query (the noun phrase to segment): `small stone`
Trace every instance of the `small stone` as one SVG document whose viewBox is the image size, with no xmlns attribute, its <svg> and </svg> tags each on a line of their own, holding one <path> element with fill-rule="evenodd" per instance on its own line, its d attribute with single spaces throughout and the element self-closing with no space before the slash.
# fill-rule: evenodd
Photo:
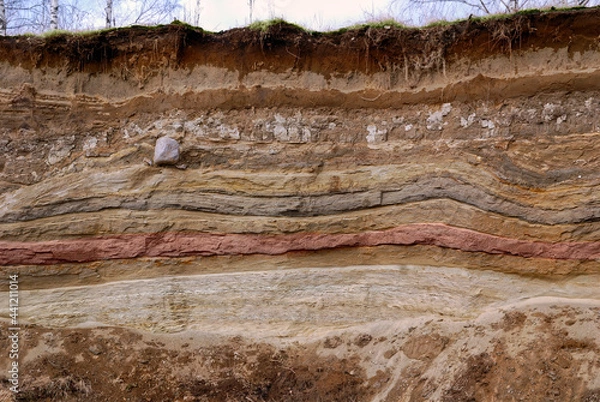
<svg viewBox="0 0 600 402">
<path fill-rule="evenodd" d="M 441 109 L 430 114 L 426 121 L 426 126 L 428 130 L 433 131 L 441 131 L 446 124 L 443 120 L 452 110 L 452 107 L 450 103 L 444 103 L 441 108 Z"/>
<path fill-rule="evenodd" d="M 94 345 L 92 347 L 91 345 L 88 349 L 90 352 L 91 353 L 95 355 L 99 355 L 103 352 L 102 351 L 98 346 Z"/>
<path fill-rule="evenodd" d="M 372 125 L 367 126 L 367 130 L 369 134 L 366 137 L 368 144 L 381 144 L 387 141 L 387 136 L 388 132 L 387 129 L 378 129 L 377 126 L 372 124 Z"/>
<path fill-rule="evenodd" d="M 169 137 L 162 137 L 157 139 L 155 147 L 154 162 L 157 165 L 172 165 L 176 164 L 179 160 L 179 144 L 176 140 Z"/>
</svg>

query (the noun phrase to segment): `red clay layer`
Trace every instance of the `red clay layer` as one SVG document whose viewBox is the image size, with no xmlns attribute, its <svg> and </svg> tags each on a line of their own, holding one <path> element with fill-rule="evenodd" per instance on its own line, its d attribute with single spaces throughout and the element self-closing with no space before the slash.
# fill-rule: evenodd
<svg viewBox="0 0 600 402">
<path fill-rule="evenodd" d="M 123 259 L 143 257 L 178 257 L 199 255 L 204 256 L 235 254 L 259 254 L 274 255 L 294 251 L 312 251 L 332 248 L 389 245 L 431 245 L 471 252 L 512 255 L 528 258 L 569 259 L 587 260 L 600 259 L 600 241 L 590 242 L 559 242 L 555 243 L 512 239 L 449 226 L 444 224 L 423 224 L 405 225 L 387 230 L 348 234 L 322 234 L 308 233 L 273 235 L 245 234 L 165 233 L 118 235 L 108 237 L 36 242 L 0 242 L 0 265 L 79 263 L 110 259 Z"/>
</svg>

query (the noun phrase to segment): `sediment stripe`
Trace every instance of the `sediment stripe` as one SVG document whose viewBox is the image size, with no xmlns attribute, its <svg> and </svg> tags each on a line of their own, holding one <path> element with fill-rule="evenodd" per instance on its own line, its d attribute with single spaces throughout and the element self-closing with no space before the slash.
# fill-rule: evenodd
<svg viewBox="0 0 600 402">
<path fill-rule="evenodd" d="M 375 247 L 347 247 L 324 249 L 317 252 L 292 252 L 274 255 L 257 254 L 219 255 L 210 257 L 192 256 L 177 258 L 138 258 L 101 260 L 89 263 L 66 263 L 50 265 L 12 265 L 0 266 L 0 286 L 8 285 L 9 275 L 18 271 L 20 279 L 19 289 L 57 288 L 67 286 L 89 286 L 94 284 L 168 276 L 202 275 L 244 272 L 262 272 L 272 270 L 284 270 L 302 268 L 331 268 L 363 265 L 370 266 L 378 265 L 448 267 L 463 268 L 475 271 L 495 271 L 507 274 L 528 275 L 562 280 L 568 275 L 591 274 L 600 274 L 600 264 L 594 260 L 526 258 L 512 255 L 477 252 L 465 252 L 455 249 L 423 245 L 400 246 L 396 245 L 384 245 Z"/>
<path fill-rule="evenodd" d="M 385 230 L 407 224 L 422 223 L 442 223 L 455 227 L 460 227 L 498 236 L 523 240 L 552 242 L 565 241 L 600 241 L 600 222 L 577 224 L 547 225 L 533 224 L 517 219 L 484 211 L 460 202 L 445 199 L 415 202 L 343 213 L 335 215 L 311 217 L 274 217 L 236 216 L 193 211 L 168 210 L 135 211 L 120 209 L 105 210 L 97 212 L 68 214 L 38 219 L 32 221 L 0 224 L 0 241 L 37 241 L 78 239 L 89 236 L 98 237 L 127 234 L 174 232 L 179 233 L 217 233 L 263 234 L 318 233 L 326 234 L 345 233 L 358 233 L 369 231 Z"/>
<path fill-rule="evenodd" d="M 569 181 L 546 187 L 524 187 L 505 183 L 490 171 L 465 164 L 448 162 L 440 172 L 440 164 L 409 164 L 324 172 L 319 174 L 223 171 L 218 173 L 192 170 L 161 169 L 139 166 L 128 168 L 70 174 L 63 177 L 50 178 L 40 183 L 0 195 L 0 223 L 20 222 L 72 213 L 93 212 L 109 209 L 127 209 L 137 211 L 166 209 L 198 211 L 241 216 L 308 216 L 331 215 L 368 208 L 434 199 L 452 199 L 491 212 L 514 217 L 533 223 L 553 224 L 592 222 L 600 219 L 600 207 L 596 190 L 600 179 Z"/>
<path fill-rule="evenodd" d="M 566 87 L 573 91 L 591 91 L 600 89 L 600 70 L 584 67 L 569 60 L 549 71 L 526 71 L 527 65 L 522 66 L 525 71 L 500 74 L 485 68 L 476 68 L 477 73 L 466 76 L 463 70 L 459 76 L 430 81 L 425 85 L 412 86 L 403 80 L 392 80 L 391 75 L 381 72 L 378 81 L 355 70 L 351 86 L 346 79 L 331 80 L 321 76 L 322 82 L 315 87 L 306 87 L 306 82 L 311 81 L 303 72 L 282 74 L 266 72 L 268 79 L 262 78 L 259 85 L 251 79 L 244 79 L 244 74 L 234 73 L 236 78 L 226 76 L 232 73 L 231 66 L 218 68 L 219 73 L 218 79 L 229 82 L 214 82 L 215 65 L 208 67 L 208 71 L 199 66 L 194 69 L 172 69 L 160 79 L 149 79 L 142 91 L 128 79 L 123 81 L 111 76 L 111 85 L 106 85 L 106 81 L 101 81 L 105 74 L 82 74 L 88 80 L 97 84 L 89 86 L 95 89 L 76 98 L 66 95 L 51 96 L 44 94 L 37 99 L 34 107 L 47 110 L 67 107 L 79 100 L 84 106 L 96 108 L 104 103 L 105 107 L 128 109 L 158 113 L 174 109 L 188 109 L 192 106 L 197 109 L 243 109 L 251 106 L 264 108 L 275 107 L 334 107 L 342 109 L 369 108 L 385 109 L 410 104 L 479 100 L 483 98 L 489 101 L 531 96 L 538 93 Z M 201 90 L 190 90 L 185 78 L 191 74 L 196 74 L 195 85 Z M 18 77 L 22 80 L 31 80 L 31 74 L 22 69 Z M 9 103 L 14 95 L 7 91 L 0 103 Z M 15 70 L 14 66 L 2 62 L 0 68 Z M 336 64 L 336 71 L 324 74 L 339 74 L 338 68 L 342 64 Z M 15 83 L 5 78 L 5 87 Z M 203 75 L 207 81 L 211 74 L 213 82 L 203 82 Z M 534 58 L 535 52 L 529 51 L 530 58 Z M 396 81 L 396 85 L 390 86 L 389 81 Z M 594 66 L 593 58 L 587 62 Z M 482 96 L 482 87 L 487 89 Z"/>
<path fill-rule="evenodd" d="M 471 252 L 512 255 L 528 258 L 569 259 L 587 260 L 600 259 L 600 242 L 559 242 L 555 243 L 520 240 L 480 233 L 472 230 L 452 227 L 444 224 L 410 224 L 387 230 L 360 233 L 330 234 L 303 233 L 284 235 L 181 233 L 136 234 L 74 240 L 37 242 L 0 242 L 0 265 L 53 264 L 72 262 L 80 263 L 108 259 L 123 259 L 145 257 L 171 257 L 252 254 L 276 255 L 292 251 L 314 251 L 342 247 L 358 247 L 388 245 L 431 245 Z"/>
<path fill-rule="evenodd" d="M 111 193 L 77 190 L 79 195 L 69 194 L 68 190 L 61 191 L 62 197 L 49 198 L 44 202 L 38 201 L 30 203 L 23 199 L 18 204 L 6 205 L 0 209 L 0 223 L 9 223 L 74 213 L 95 212 L 110 209 L 125 209 L 137 211 L 169 209 L 194 211 L 243 216 L 310 216 L 330 215 L 376 207 L 436 199 L 450 199 L 473 206 L 482 210 L 520 219 L 528 222 L 550 225 L 572 223 L 594 222 L 600 219 L 600 205 L 593 195 L 587 200 L 582 196 L 577 203 L 569 202 L 562 193 L 553 198 L 550 191 L 542 197 L 524 190 L 520 196 L 506 198 L 489 190 L 453 177 L 420 177 L 396 190 L 377 190 L 297 196 L 260 196 L 193 191 L 174 187 L 162 189 L 155 187 L 129 194 L 123 194 L 117 190 Z"/>
</svg>

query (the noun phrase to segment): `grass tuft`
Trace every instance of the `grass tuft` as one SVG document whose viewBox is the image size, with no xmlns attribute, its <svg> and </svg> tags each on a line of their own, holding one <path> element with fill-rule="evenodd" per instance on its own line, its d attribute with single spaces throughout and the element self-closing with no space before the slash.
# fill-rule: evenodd
<svg viewBox="0 0 600 402">
<path fill-rule="evenodd" d="M 379 20 L 373 20 L 329 31 L 321 32 L 310 30 L 300 25 L 289 22 L 281 18 L 276 18 L 268 20 L 262 20 L 256 21 L 247 26 L 246 29 L 267 33 L 272 26 L 283 25 L 293 27 L 299 31 L 308 33 L 312 35 L 331 35 L 342 34 L 349 31 L 364 30 L 370 28 L 381 30 L 388 29 L 421 29 L 425 30 L 430 28 L 443 27 L 448 27 L 466 22 L 467 21 L 483 23 L 490 21 L 500 21 L 522 16 L 528 16 L 542 13 L 565 12 L 587 9 L 586 7 L 578 6 L 573 7 L 551 7 L 540 9 L 524 9 L 512 14 L 506 14 L 500 13 L 496 14 L 471 16 L 468 19 L 464 18 L 451 21 L 445 20 L 436 21 L 424 26 L 407 26 L 392 18 L 387 18 Z M 50 38 L 62 36 L 91 36 L 105 33 L 117 30 L 124 30 L 133 28 L 150 30 L 164 28 L 166 25 L 157 25 L 153 26 L 141 25 L 132 25 L 132 26 L 108 28 L 85 31 L 77 31 L 55 30 L 39 34 L 24 33 L 18 36 L 31 37 Z M 212 33 L 178 20 L 175 20 L 168 25 L 179 26 L 191 30 L 201 30 L 206 33 Z"/>
<path fill-rule="evenodd" d="M 327 32 L 327 33 L 332 34 L 338 34 L 343 33 L 349 31 L 366 29 L 370 28 L 377 29 L 390 29 L 394 28 L 399 29 L 404 29 L 408 27 L 394 19 L 390 18 L 389 19 L 369 21 L 364 23 L 357 24 L 346 27 L 339 28 L 339 29 Z"/>
<path fill-rule="evenodd" d="M 263 32 L 267 32 L 272 26 L 281 25 L 286 25 L 294 27 L 301 31 L 308 32 L 307 29 L 299 25 L 288 22 L 283 19 L 279 18 L 267 20 L 262 20 L 256 21 L 247 26 L 248 29 Z"/>
<path fill-rule="evenodd" d="M 74 35 L 74 33 L 70 31 L 66 30 L 62 30 L 58 29 L 59 30 L 53 30 L 45 32 L 40 35 L 40 37 L 45 38 L 51 38 L 61 36 L 70 36 Z"/>
</svg>

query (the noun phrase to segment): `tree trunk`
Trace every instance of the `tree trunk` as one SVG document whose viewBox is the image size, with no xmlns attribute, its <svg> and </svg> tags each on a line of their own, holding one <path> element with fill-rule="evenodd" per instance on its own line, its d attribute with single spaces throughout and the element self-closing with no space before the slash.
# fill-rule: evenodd
<svg viewBox="0 0 600 402">
<path fill-rule="evenodd" d="M 6 35 L 6 31 L 7 25 L 5 7 L 4 0 L 0 0 L 0 35 L 4 36 Z"/>
<path fill-rule="evenodd" d="M 50 29 L 53 30 L 57 30 L 58 28 L 58 21 L 59 7 L 58 0 L 51 0 L 50 13 Z"/>
<path fill-rule="evenodd" d="M 106 11 L 106 28 L 110 28 L 114 26 L 113 9 L 113 0 L 107 0 L 105 11 Z"/>
<path fill-rule="evenodd" d="M 196 0 L 196 3 L 194 13 L 194 26 L 199 26 L 200 18 L 200 10 L 201 0 Z"/>
</svg>

